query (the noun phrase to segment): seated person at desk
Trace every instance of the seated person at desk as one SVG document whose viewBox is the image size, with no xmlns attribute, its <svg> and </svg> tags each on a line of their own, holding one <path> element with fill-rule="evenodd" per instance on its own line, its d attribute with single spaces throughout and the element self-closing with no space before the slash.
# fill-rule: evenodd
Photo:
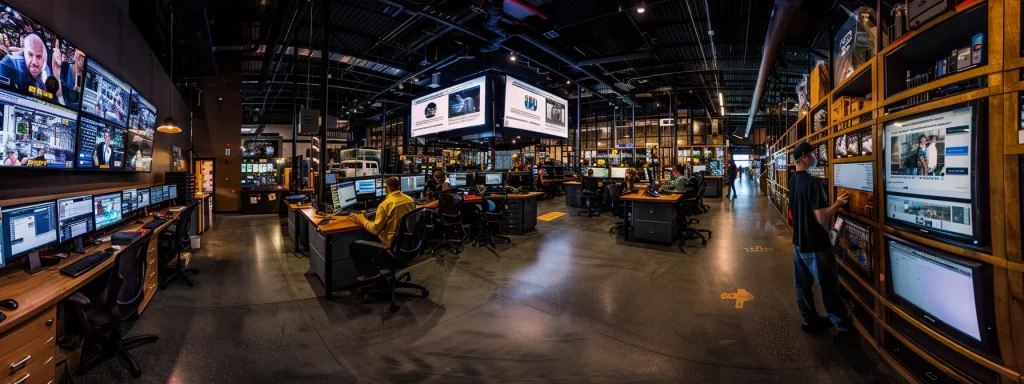
<svg viewBox="0 0 1024 384">
<path fill-rule="evenodd" d="M 662 186 L 659 192 L 668 193 L 685 193 L 688 189 L 689 180 L 685 175 L 685 167 L 681 164 L 677 164 L 673 166 L 671 173 L 674 179 L 671 184 Z"/>
<path fill-rule="evenodd" d="M 442 171 L 435 171 L 432 178 L 426 181 L 425 192 L 432 199 L 437 199 L 443 191 L 449 189 L 450 185 L 446 180 L 446 174 Z"/>
<path fill-rule="evenodd" d="M 637 170 L 633 168 L 629 168 L 626 172 L 624 182 L 626 191 L 629 191 L 633 189 L 635 184 L 639 182 L 640 178 L 638 175 Z"/>
<path fill-rule="evenodd" d="M 349 215 L 351 219 L 363 227 L 371 234 L 377 237 L 385 246 L 389 247 L 402 217 L 416 208 L 416 204 L 411 197 L 401 192 L 401 183 L 399 177 L 390 177 L 385 180 L 387 198 L 377 207 L 375 219 L 371 222 L 362 215 L 353 213 Z M 377 266 L 386 264 L 372 260 L 377 253 L 373 247 L 353 242 L 348 249 L 360 277 L 356 280 L 363 281 L 370 280 L 380 275 L 380 271 Z"/>
</svg>

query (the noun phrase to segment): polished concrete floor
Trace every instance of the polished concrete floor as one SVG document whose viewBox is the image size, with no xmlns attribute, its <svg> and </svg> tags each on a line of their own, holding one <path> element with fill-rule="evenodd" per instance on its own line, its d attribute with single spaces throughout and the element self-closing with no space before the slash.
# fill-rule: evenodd
<svg viewBox="0 0 1024 384">
<path fill-rule="evenodd" d="M 863 342 L 834 343 L 830 334 L 808 335 L 800 330 L 793 290 L 790 232 L 752 182 L 742 180 L 736 200 L 706 199 L 712 211 L 700 217 L 702 227 L 715 230 L 706 248 L 687 247 L 684 254 L 675 247 L 635 246 L 607 233 L 614 219 L 606 214 L 598 218 L 576 217 L 578 209 L 565 207 L 563 198 L 541 202 L 539 215 L 559 210 L 570 214 L 549 222 L 539 221 L 536 232 L 514 237 L 514 245 L 500 245 L 501 257 L 470 246 L 461 255 L 429 260 L 412 268 L 413 281 L 431 289 L 429 298 L 408 298 L 396 314 L 387 313 L 387 303 L 347 296 L 325 301 L 319 280 L 309 270 L 308 258 L 294 254 L 282 220 L 275 216 L 218 216 L 214 230 L 204 235 L 193 265 L 201 270 L 194 288 L 178 283 L 158 293 L 130 334 L 151 333 L 161 336 L 159 342 L 133 350 L 144 369 L 144 376 L 133 380 L 119 360 L 111 360 L 74 379 L 80 383 L 386 383 L 390 382 L 441 383 L 516 382 L 603 383 L 638 382 L 693 383 L 829 383 L 899 382 L 898 376 Z M 722 294 L 746 290 L 755 297 L 740 309 Z"/>
</svg>

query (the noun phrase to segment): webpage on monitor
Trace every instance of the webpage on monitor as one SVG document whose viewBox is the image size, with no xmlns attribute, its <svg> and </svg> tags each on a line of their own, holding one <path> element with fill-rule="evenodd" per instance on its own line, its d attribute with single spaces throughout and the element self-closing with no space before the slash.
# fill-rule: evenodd
<svg viewBox="0 0 1024 384">
<path fill-rule="evenodd" d="M 889 218 L 908 223 L 926 230 L 931 228 L 972 237 L 974 236 L 971 213 L 972 207 L 970 203 L 964 203 L 902 196 L 886 195 L 887 205 L 887 214 Z"/>
<path fill-rule="evenodd" d="M 969 107 L 938 113 L 920 116 L 887 124 L 885 128 L 885 140 L 886 150 L 885 161 L 886 190 L 892 192 L 968 200 L 972 198 L 972 164 L 971 160 L 974 107 Z"/>
<path fill-rule="evenodd" d="M 866 162 L 864 163 L 857 163 L 835 164 L 834 169 L 834 186 L 839 187 L 853 189 L 869 192 L 873 192 L 873 182 L 872 163 Z"/>
<path fill-rule="evenodd" d="M 968 268 L 904 245 L 889 239 L 889 247 L 893 289 L 894 293 L 943 322 L 981 342 L 981 335 L 976 304 L 972 270 Z"/>
</svg>

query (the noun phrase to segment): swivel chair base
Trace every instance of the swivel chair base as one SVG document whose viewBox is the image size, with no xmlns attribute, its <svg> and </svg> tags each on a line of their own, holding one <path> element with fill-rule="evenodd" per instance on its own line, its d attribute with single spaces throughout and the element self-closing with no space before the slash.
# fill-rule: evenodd
<svg viewBox="0 0 1024 384">
<path fill-rule="evenodd" d="M 188 274 L 199 274 L 198 270 L 191 268 L 183 268 L 174 272 L 169 276 L 163 280 L 160 288 L 165 289 L 172 282 L 178 279 L 184 280 L 190 288 L 194 286 L 195 282 Z"/>
<path fill-rule="evenodd" d="M 141 368 L 136 359 L 130 354 L 130 350 L 143 345 L 154 343 L 159 340 L 159 336 L 153 335 L 140 335 L 122 339 L 119 333 L 115 330 L 112 334 L 112 338 L 105 341 L 98 352 L 79 366 L 81 367 L 75 373 L 80 375 L 85 373 L 99 363 L 116 354 L 119 356 L 128 364 L 134 378 L 139 378 L 142 373 Z"/>
<path fill-rule="evenodd" d="M 429 290 L 423 286 L 407 282 L 411 279 L 411 275 L 408 271 L 396 277 L 392 274 L 382 276 L 374 280 L 374 284 L 370 286 L 364 287 L 359 290 L 360 294 L 378 297 L 385 297 L 390 296 L 390 302 L 389 311 L 393 313 L 400 309 L 396 302 L 396 297 L 397 289 L 404 288 L 418 290 L 420 297 L 429 297 Z"/>
</svg>

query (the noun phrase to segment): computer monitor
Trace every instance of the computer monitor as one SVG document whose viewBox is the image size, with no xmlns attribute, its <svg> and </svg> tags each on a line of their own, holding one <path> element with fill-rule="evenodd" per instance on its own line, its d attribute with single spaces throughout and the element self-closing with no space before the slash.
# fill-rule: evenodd
<svg viewBox="0 0 1024 384">
<path fill-rule="evenodd" d="M 589 168 L 593 171 L 593 177 L 603 179 L 609 178 L 610 174 L 610 173 L 608 168 L 600 167 Z"/>
<path fill-rule="evenodd" d="M 3 240 L 3 253 L 7 261 L 57 241 L 57 210 L 55 201 L 46 201 L 48 202 L 37 203 L 11 207 L 3 209 L 3 226 L 5 236 Z"/>
<path fill-rule="evenodd" d="M 136 189 L 128 189 L 122 191 L 122 212 L 127 213 L 139 209 L 136 205 L 138 193 Z"/>
<path fill-rule="evenodd" d="M 168 200 L 175 200 L 177 197 L 177 185 L 166 185 L 165 187 L 167 188 L 168 194 Z"/>
<path fill-rule="evenodd" d="M 87 195 L 71 198 L 57 200 L 57 211 L 59 235 L 58 242 L 65 242 L 86 234 L 92 231 L 94 226 L 93 199 L 93 195 Z"/>
<path fill-rule="evenodd" d="M 332 201 L 335 212 L 345 209 L 352 206 L 357 202 L 355 184 L 353 180 L 332 185 L 331 188 Z"/>
<path fill-rule="evenodd" d="M 400 180 L 401 180 L 401 191 L 404 193 L 417 193 L 423 191 L 425 187 L 425 175 L 409 175 L 407 176 L 402 176 Z"/>
<path fill-rule="evenodd" d="M 150 201 L 151 193 L 149 188 L 143 188 L 141 189 L 137 189 L 135 203 L 132 205 L 137 209 L 141 209 L 146 207 L 150 205 Z"/>
<path fill-rule="evenodd" d="M 386 190 L 384 187 L 384 181 L 382 178 L 378 178 L 376 179 L 375 180 L 375 186 L 376 196 L 378 197 L 382 197 L 386 195 Z"/>
<path fill-rule="evenodd" d="M 450 173 L 448 182 L 451 187 L 462 187 L 466 186 L 468 181 L 466 173 Z"/>
<path fill-rule="evenodd" d="M 707 171 L 707 166 L 705 165 L 694 165 L 692 169 L 693 173 L 703 172 Z"/>
<path fill-rule="evenodd" d="M 153 205 L 159 204 L 166 200 L 166 196 L 164 193 L 164 188 L 160 186 L 150 188 L 150 193 L 151 197 L 150 200 L 150 204 Z"/>
<path fill-rule="evenodd" d="M 337 174 L 333 173 L 327 173 L 325 176 L 325 184 L 328 185 L 333 185 L 337 183 Z"/>
<path fill-rule="evenodd" d="M 355 188 L 357 194 L 374 194 L 376 193 L 377 179 L 361 179 L 359 180 L 355 180 Z"/>
<path fill-rule="evenodd" d="M 513 172 L 509 174 L 507 184 L 511 187 L 521 187 L 528 186 L 532 184 L 532 174 L 529 172 Z"/>
<path fill-rule="evenodd" d="M 622 167 L 612 167 L 614 168 L 610 168 L 610 178 L 617 179 L 625 179 L 626 173 L 628 168 Z"/>
<path fill-rule="evenodd" d="M 103 195 L 94 197 L 93 202 L 95 221 L 95 229 L 98 230 L 114 225 L 122 220 L 122 205 L 121 201 L 122 197 L 121 193 L 112 193 L 114 194 Z"/>
<path fill-rule="evenodd" d="M 485 173 L 484 176 L 485 181 L 485 185 L 490 186 L 499 186 L 504 185 L 503 178 L 503 173 Z"/>
</svg>

